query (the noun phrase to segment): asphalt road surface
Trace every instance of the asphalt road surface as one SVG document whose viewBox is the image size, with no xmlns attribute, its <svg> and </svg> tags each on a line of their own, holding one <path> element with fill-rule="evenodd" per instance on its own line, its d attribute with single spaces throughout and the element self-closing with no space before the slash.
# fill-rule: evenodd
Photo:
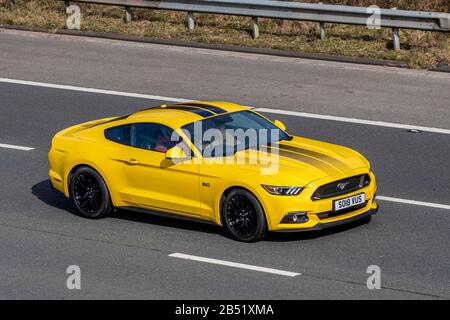
<svg viewBox="0 0 450 320">
<path fill-rule="evenodd" d="M 68 85 L 179 98 L 207 100 L 230 100 L 259 108 L 263 107 L 446 129 L 450 129 L 450 75 L 446 74 L 253 55 L 38 34 L 0 30 L 0 77 L 58 84 L 47 87 L 0 80 L 0 298 L 105 299 L 366 299 L 450 299 L 450 135 L 446 133 L 409 132 L 401 127 L 345 122 L 291 115 L 267 114 L 284 122 L 291 133 L 353 147 L 370 159 L 379 184 L 378 195 L 401 202 L 379 200 L 380 212 L 367 224 L 354 224 L 321 232 L 293 234 L 270 234 L 264 241 L 248 244 L 233 241 L 219 227 L 169 218 L 123 211 L 110 218 L 94 221 L 79 217 L 68 200 L 50 190 L 47 175 L 47 154 L 51 138 L 56 132 L 70 125 L 93 119 L 127 113 L 164 102 L 155 98 L 88 92 L 81 89 L 66 90 L 56 85 Z M 171 257 L 173 252 L 298 273 L 295 277 Z M 68 265 L 81 266 L 82 290 L 67 290 Z M 372 265 L 380 266 L 382 289 L 373 291 L 367 288 L 367 268 Z M 28 151 L 10 148 L 4 144 L 34 148 Z"/>
</svg>

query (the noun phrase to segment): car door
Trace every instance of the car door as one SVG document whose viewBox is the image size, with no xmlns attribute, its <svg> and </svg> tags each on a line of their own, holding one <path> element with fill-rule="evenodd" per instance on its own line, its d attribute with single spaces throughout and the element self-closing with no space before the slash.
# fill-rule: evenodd
<svg viewBox="0 0 450 320">
<path fill-rule="evenodd" d="M 169 140 L 174 130 L 160 124 L 154 123 L 138 123 L 130 125 L 130 145 L 120 152 L 120 160 L 122 164 L 123 176 L 126 180 L 127 189 L 126 193 L 130 195 L 134 206 L 161 211 L 166 211 L 182 215 L 195 216 L 200 215 L 199 183 L 198 166 L 194 161 L 188 160 L 175 163 L 165 158 L 165 151 L 177 143 Z"/>
</svg>

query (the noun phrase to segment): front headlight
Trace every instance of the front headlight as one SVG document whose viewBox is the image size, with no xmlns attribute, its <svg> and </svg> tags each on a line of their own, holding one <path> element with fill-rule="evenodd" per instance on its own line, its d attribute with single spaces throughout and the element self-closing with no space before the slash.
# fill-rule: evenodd
<svg viewBox="0 0 450 320">
<path fill-rule="evenodd" d="M 300 187 L 294 187 L 278 186 L 262 185 L 263 188 L 268 192 L 273 195 L 278 195 L 295 196 L 299 194 L 302 190 L 304 188 Z"/>
</svg>

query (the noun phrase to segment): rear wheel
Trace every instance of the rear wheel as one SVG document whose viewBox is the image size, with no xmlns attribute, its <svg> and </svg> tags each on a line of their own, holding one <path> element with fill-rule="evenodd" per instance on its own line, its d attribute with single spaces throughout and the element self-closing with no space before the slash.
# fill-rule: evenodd
<svg viewBox="0 0 450 320">
<path fill-rule="evenodd" d="M 245 242 L 255 242 L 261 240 L 265 235 L 267 231 L 267 225 L 263 209 L 259 202 L 253 194 L 243 189 L 234 189 L 226 196 L 223 202 L 221 210 L 223 224 L 230 234 L 237 240 Z"/>
<path fill-rule="evenodd" d="M 110 215 L 112 211 L 112 204 L 108 189 L 100 174 L 90 167 L 81 167 L 76 170 L 71 179 L 70 184 L 70 195 L 73 202 L 78 210 L 85 218 L 98 219 L 106 217 Z"/>
</svg>

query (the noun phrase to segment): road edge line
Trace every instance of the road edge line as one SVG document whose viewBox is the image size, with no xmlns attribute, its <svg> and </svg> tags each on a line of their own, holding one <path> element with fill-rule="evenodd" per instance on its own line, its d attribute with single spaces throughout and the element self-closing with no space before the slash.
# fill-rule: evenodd
<svg viewBox="0 0 450 320">
<path fill-rule="evenodd" d="M 219 265 L 237 268 L 255 271 L 269 273 L 274 274 L 291 277 L 295 277 L 301 275 L 301 273 L 292 272 L 288 271 L 271 268 L 263 267 L 252 265 L 233 262 L 203 257 L 190 255 L 181 253 L 174 253 L 167 255 L 170 257 L 196 261 L 201 262 Z"/>
</svg>

